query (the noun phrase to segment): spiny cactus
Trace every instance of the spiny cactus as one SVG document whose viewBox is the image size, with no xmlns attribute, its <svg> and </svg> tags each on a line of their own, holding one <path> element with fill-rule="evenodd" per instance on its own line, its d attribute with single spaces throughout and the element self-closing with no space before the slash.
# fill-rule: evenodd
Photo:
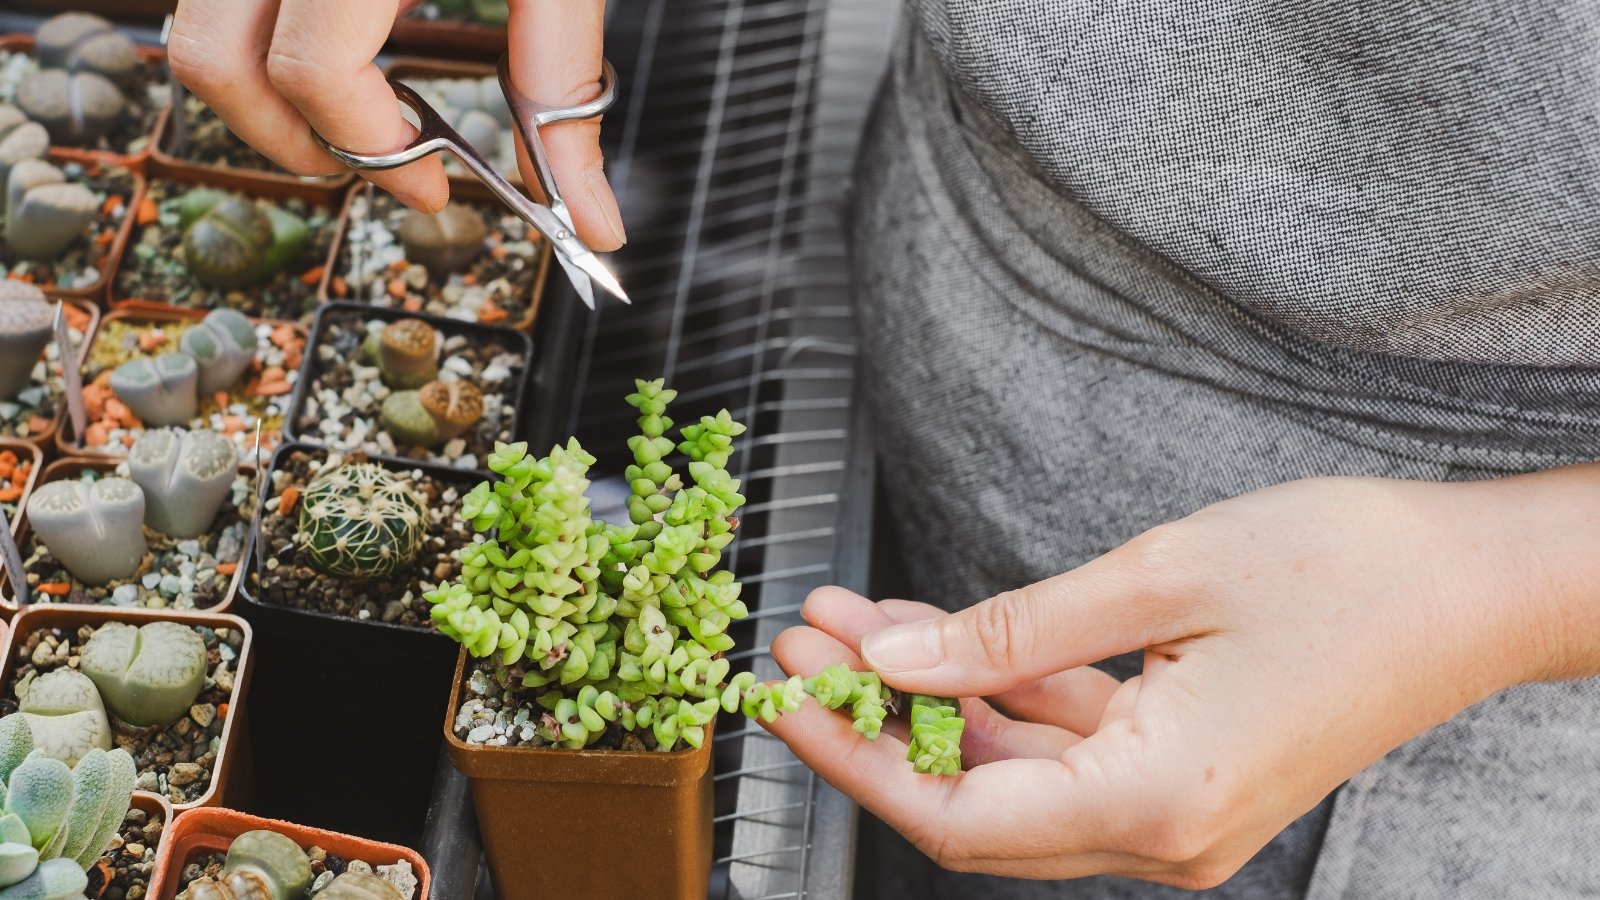
<svg viewBox="0 0 1600 900">
<path fill-rule="evenodd" d="M 237 449 L 226 437 L 209 430 L 179 431 L 164 429 L 145 432 L 131 447 L 128 462 L 130 478 L 141 487 L 145 496 L 145 523 L 159 533 L 178 538 L 196 537 L 209 531 L 220 507 L 230 496 L 239 467 Z"/>
<path fill-rule="evenodd" d="M 387 576 L 412 562 L 426 537 L 429 516 L 423 502 L 410 487 L 376 463 L 359 463 L 342 467 L 317 478 L 301 495 L 297 536 L 299 546 L 319 569 L 331 575 L 373 578 Z"/>
<path fill-rule="evenodd" d="M 32 373 L 51 338 L 52 330 L 52 309 L 41 290 L 32 284 L 14 279 L 0 280 L 0 400 L 12 400 L 31 383 Z"/>
<path fill-rule="evenodd" d="M 204 685 L 208 669 L 205 642 L 191 627 L 174 622 L 149 622 L 137 627 L 113 621 L 98 628 L 82 649 L 80 668 L 94 683 L 110 711 L 122 721 L 140 728 L 176 722 L 190 707 Z"/>
<path fill-rule="evenodd" d="M 384 383 L 393 390 L 415 389 L 435 379 L 438 373 L 438 332 L 433 326 L 419 319 L 401 319 L 389 323 L 382 329 L 378 339 L 377 361 Z"/>
<path fill-rule="evenodd" d="M 256 830 L 241 834 L 230 844 L 222 873 L 217 877 L 194 880 L 180 897 L 189 900 L 297 900 L 305 895 L 312 881 L 312 873 L 306 853 L 291 839 L 274 831 Z"/>
<path fill-rule="evenodd" d="M 102 699 L 93 681 L 76 669 L 61 668 L 44 674 L 31 682 L 19 701 L 19 712 L 0 721 L 0 732 L 10 729 L 26 729 L 23 738 L 6 732 L 0 740 L 8 748 L 20 746 L 17 741 L 25 741 L 29 751 L 35 749 L 70 766 L 75 764 L 95 750 L 109 750 L 112 746 L 111 725 Z M 3 755 L 9 760 L 12 754 L 9 748 Z"/>
<path fill-rule="evenodd" d="M 64 171 L 42 160 L 24 159 L 11 166 L 6 179 L 3 210 L 5 243 L 11 254 L 24 259 L 53 259 L 85 235 L 100 206 L 93 192 L 83 184 L 67 181 Z"/>
<path fill-rule="evenodd" d="M 180 226 L 183 230 L 182 249 L 186 266 L 203 283 L 213 287 L 241 287 L 261 282 L 283 269 L 299 254 L 309 237 L 309 230 L 304 220 L 274 205 L 264 205 L 240 196 L 209 189 L 195 189 L 186 195 L 180 207 Z"/>
<path fill-rule="evenodd" d="M 153 357 L 137 357 L 124 363 L 112 372 L 109 384 L 116 396 L 147 426 L 155 427 L 188 425 L 198 412 L 198 367 L 195 358 L 183 353 L 169 352 Z"/>
<path fill-rule="evenodd" d="M 200 324 L 185 331 L 180 339 L 180 349 L 196 360 L 198 371 L 197 387 L 200 395 L 208 397 L 220 392 L 229 392 L 254 362 L 258 340 L 253 326 L 247 317 L 233 309 L 221 308 L 210 311 Z"/>
<path fill-rule="evenodd" d="M 75 479 L 48 482 L 37 489 L 26 504 L 30 526 L 49 552 L 78 580 L 88 585 L 101 585 L 133 577 L 148 550 L 143 530 L 145 503 L 143 492 L 132 480 L 109 476 L 90 483 Z"/>
</svg>

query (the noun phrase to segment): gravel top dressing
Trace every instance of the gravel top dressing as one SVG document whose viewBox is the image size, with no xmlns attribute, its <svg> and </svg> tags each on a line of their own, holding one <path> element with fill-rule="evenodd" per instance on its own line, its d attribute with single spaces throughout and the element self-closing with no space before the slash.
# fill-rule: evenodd
<svg viewBox="0 0 1600 900">
<path fill-rule="evenodd" d="M 121 122 L 106 135 L 91 141 L 57 142 L 61 146 L 101 151 L 127 156 L 137 155 L 147 149 L 158 116 L 169 101 L 169 88 L 160 68 L 147 65 L 142 67 L 133 86 L 122 91 L 127 104 Z M 0 102 L 13 103 L 18 88 L 27 77 L 39 69 L 32 53 L 4 50 L 0 52 Z"/>
<path fill-rule="evenodd" d="M 60 361 L 56 341 L 50 340 L 40 360 L 35 366 L 30 383 L 13 401 L 0 401 L 0 436 L 27 439 L 42 435 L 51 428 L 61 407 L 63 393 Z M 86 339 L 90 321 L 89 314 L 71 304 L 63 305 L 70 338 L 76 353 Z"/>
</svg>

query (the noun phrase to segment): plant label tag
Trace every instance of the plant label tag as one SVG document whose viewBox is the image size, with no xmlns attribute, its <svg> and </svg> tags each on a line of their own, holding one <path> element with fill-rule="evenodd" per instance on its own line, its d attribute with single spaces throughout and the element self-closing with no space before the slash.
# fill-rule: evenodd
<svg viewBox="0 0 1600 900">
<path fill-rule="evenodd" d="M 256 419 L 252 457 L 255 468 L 254 499 L 255 515 L 259 517 L 265 514 L 264 506 L 268 481 L 267 474 L 267 465 L 261 458 L 262 432 L 261 419 Z M 264 543 L 261 537 L 263 530 L 260 522 L 255 522 L 250 530 L 252 547 L 254 556 L 254 568 L 257 585 L 264 584 L 266 571 L 265 564 L 266 555 Z"/>
<path fill-rule="evenodd" d="M 0 509 L 0 563 L 4 568 L 11 585 L 14 600 L 19 607 L 28 605 L 30 599 L 21 554 L 12 533 L 10 522 L 3 509 Z"/>
<path fill-rule="evenodd" d="M 73 438 L 75 445 L 82 446 L 87 425 L 87 416 L 80 370 L 76 363 L 77 355 L 74 350 L 70 330 L 67 325 L 64 313 L 64 302 L 58 301 L 54 322 L 54 330 L 65 398 L 73 429 Z"/>
</svg>

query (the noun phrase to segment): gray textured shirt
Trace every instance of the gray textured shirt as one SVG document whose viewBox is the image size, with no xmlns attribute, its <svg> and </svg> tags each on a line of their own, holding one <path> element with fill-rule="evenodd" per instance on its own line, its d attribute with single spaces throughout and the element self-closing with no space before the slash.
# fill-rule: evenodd
<svg viewBox="0 0 1600 900">
<path fill-rule="evenodd" d="M 916 0 L 862 158 L 855 218 L 867 375 L 881 428 L 886 477 L 919 595 L 953 608 L 1072 567 L 1161 522 L 1247 490 L 1300 477 L 1346 473 L 1440 480 L 1474 478 L 1600 458 L 1600 2 L 1585 0 L 1409 2 L 1066 0 Z M 1600 681 L 1527 686 L 1502 693 L 1388 755 L 1287 831 L 1216 894 L 1229 897 L 1578 897 L 1600 892 Z M 1133 882 L 1024 883 L 933 873 L 892 841 L 876 857 L 882 897 L 1145 898 L 1176 893 Z"/>
</svg>

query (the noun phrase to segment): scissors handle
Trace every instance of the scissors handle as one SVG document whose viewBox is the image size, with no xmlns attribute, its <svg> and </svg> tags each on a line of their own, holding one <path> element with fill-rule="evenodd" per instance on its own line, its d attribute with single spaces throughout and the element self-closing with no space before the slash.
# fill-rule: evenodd
<svg viewBox="0 0 1600 900">
<path fill-rule="evenodd" d="M 558 212 L 570 220 L 538 129 L 552 123 L 596 118 L 610 108 L 616 97 L 616 72 L 607 59 L 603 59 L 599 95 L 587 103 L 569 107 L 558 107 L 540 103 L 522 94 L 512 83 L 507 53 L 499 58 L 497 69 L 500 86 L 527 150 L 541 190 Z"/>
</svg>

